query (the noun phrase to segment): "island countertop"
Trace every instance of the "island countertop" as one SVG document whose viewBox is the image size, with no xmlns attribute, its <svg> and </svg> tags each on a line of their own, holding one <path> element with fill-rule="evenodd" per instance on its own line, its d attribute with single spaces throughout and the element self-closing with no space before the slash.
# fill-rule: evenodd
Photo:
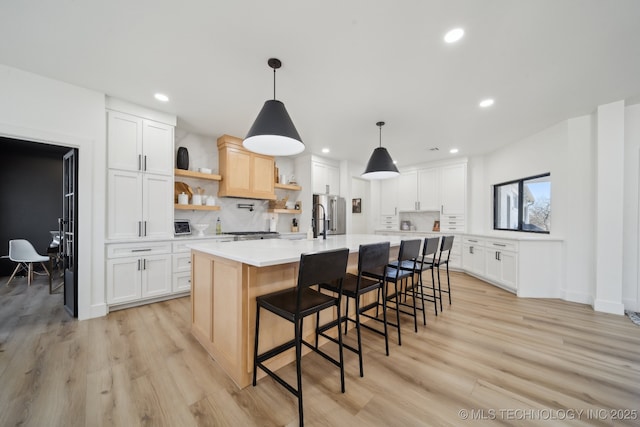
<svg viewBox="0 0 640 427">
<path fill-rule="evenodd" d="M 377 243 L 384 241 L 389 241 L 392 247 L 399 246 L 402 236 L 387 236 L 363 234 L 329 235 L 325 241 L 321 238 L 310 240 L 271 239 L 207 243 L 194 243 L 186 245 L 190 249 L 257 267 L 263 267 L 298 262 L 302 253 L 307 253 L 347 247 L 351 253 L 357 253 L 361 244 Z"/>
</svg>

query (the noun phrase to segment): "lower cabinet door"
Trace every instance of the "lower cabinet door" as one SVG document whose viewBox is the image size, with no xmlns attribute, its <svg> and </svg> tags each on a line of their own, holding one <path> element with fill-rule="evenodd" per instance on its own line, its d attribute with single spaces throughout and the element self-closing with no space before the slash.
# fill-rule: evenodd
<svg viewBox="0 0 640 427">
<path fill-rule="evenodd" d="M 118 259 L 112 259 L 107 261 L 107 304 L 116 304 L 134 301 L 141 298 L 141 262 L 140 258 L 122 258 Z"/>
<path fill-rule="evenodd" d="M 165 295 L 171 293 L 172 277 L 171 263 L 172 259 L 170 254 L 166 255 L 161 255 L 145 257 L 142 261 L 142 298 Z"/>
<path fill-rule="evenodd" d="M 500 253 L 500 257 L 502 269 L 502 273 L 501 280 L 504 285 L 514 290 L 517 290 L 517 253 L 512 252 L 508 251 L 504 251 Z"/>
</svg>

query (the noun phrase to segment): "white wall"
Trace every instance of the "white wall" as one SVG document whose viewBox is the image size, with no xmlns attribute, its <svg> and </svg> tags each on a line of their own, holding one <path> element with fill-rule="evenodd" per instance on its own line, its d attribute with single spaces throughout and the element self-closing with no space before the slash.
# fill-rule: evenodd
<svg viewBox="0 0 640 427">
<path fill-rule="evenodd" d="M 469 182 L 469 232 L 513 237 L 515 233 L 492 231 L 492 186 L 498 183 L 547 172 L 551 172 L 552 210 L 551 237 L 561 238 L 563 242 L 563 260 L 564 270 L 561 293 L 563 299 L 593 305 L 596 310 L 619 314 L 625 308 L 637 311 L 640 307 L 640 285 L 639 281 L 640 251 L 638 244 L 640 232 L 640 105 L 624 106 L 624 101 L 598 107 L 594 114 L 573 118 L 550 127 L 541 132 L 488 154 L 470 159 L 468 166 Z"/>
<path fill-rule="evenodd" d="M 78 310 L 80 319 L 102 316 L 106 314 L 104 266 L 105 203 L 106 185 L 105 98 L 103 94 L 39 76 L 0 64 L 0 136 L 79 148 L 79 181 L 78 200 L 79 204 L 78 233 Z"/>
<path fill-rule="evenodd" d="M 623 264 L 622 289 L 622 298 L 625 308 L 634 311 L 640 311 L 640 279 L 638 270 L 640 265 L 640 251 L 638 246 L 640 239 L 640 208 L 639 204 L 640 192 L 640 103 L 626 107 L 625 112 L 624 192 L 623 245 L 622 260 Z"/>
<path fill-rule="evenodd" d="M 597 112 L 597 134 L 596 195 L 597 199 L 596 212 L 596 291 L 594 305 L 594 309 L 623 315 L 622 296 L 622 263 L 623 229 L 624 153 L 624 101 L 618 101 L 613 103 L 599 106 Z"/>
</svg>

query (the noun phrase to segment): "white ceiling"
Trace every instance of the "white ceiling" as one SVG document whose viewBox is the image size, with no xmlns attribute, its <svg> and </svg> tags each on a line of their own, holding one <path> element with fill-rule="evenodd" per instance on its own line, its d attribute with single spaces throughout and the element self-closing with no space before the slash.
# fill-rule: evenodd
<svg viewBox="0 0 640 427">
<path fill-rule="evenodd" d="M 640 0 L 331 0 L 319 1 L 281 0 L 187 1 L 87 0 L 5 0 L 0 3 L 0 63 L 91 89 L 158 110 L 177 114 L 182 129 L 214 137 L 224 133 L 244 137 L 264 102 L 273 96 L 272 73 L 266 59 L 277 56 L 284 64 L 277 74 L 277 98 L 284 102 L 309 152 L 320 155 L 323 146 L 332 149 L 328 157 L 354 160 L 364 164 L 378 141 L 377 121 L 386 121 L 381 140 L 401 167 L 450 157 L 449 148 L 460 148 L 459 156 L 473 156 L 518 140 L 568 118 L 590 113 L 600 104 L 640 96 Z M 465 28 L 466 36 L 457 44 L 447 45 L 441 41 L 446 31 L 457 26 Z M 157 92 L 167 93 L 171 102 L 162 105 L 152 97 Z M 478 109 L 480 99 L 495 97 L 494 107 Z"/>
</svg>

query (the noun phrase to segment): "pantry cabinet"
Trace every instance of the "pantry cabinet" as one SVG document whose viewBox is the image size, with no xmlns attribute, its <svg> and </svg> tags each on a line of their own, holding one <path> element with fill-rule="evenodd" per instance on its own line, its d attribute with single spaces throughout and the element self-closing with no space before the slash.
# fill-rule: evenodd
<svg viewBox="0 0 640 427">
<path fill-rule="evenodd" d="M 222 177 L 219 186 L 218 197 L 234 197 L 272 200 L 276 200 L 275 187 L 275 165 L 273 157 L 263 155 L 251 152 L 243 148 L 242 139 L 228 135 L 222 135 L 217 141 L 219 160 L 219 172 Z"/>
<path fill-rule="evenodd" d="M 108 211 L 107 234 L 109 239 L 156 238 L 170 238 L 174 235 L 172 229 L 173 215 L 173 204 L 171 198 L 173 191 L 173 178 L 166 176 L 118 170 L 108 170 L 108 186 L 107 207 Z"/>
<path fill-rule="evenodd" d="M 173 172 L 173 160 L 174 130 L 172 126 L 117 111 L 107 111 L 108 169 L 115 169 L 142 172 L 171 176 Z"/>
<path fill-rule="evenodd" d="M 173 206 L 172 201 L 173 189 L 173 158 L 174 130 L 173 126 L 119 111 L 107 110 L 107 164 L 108 168 L 107 185 L 107 239 L 124 239 L 172 238 Z"/>
</svg>

